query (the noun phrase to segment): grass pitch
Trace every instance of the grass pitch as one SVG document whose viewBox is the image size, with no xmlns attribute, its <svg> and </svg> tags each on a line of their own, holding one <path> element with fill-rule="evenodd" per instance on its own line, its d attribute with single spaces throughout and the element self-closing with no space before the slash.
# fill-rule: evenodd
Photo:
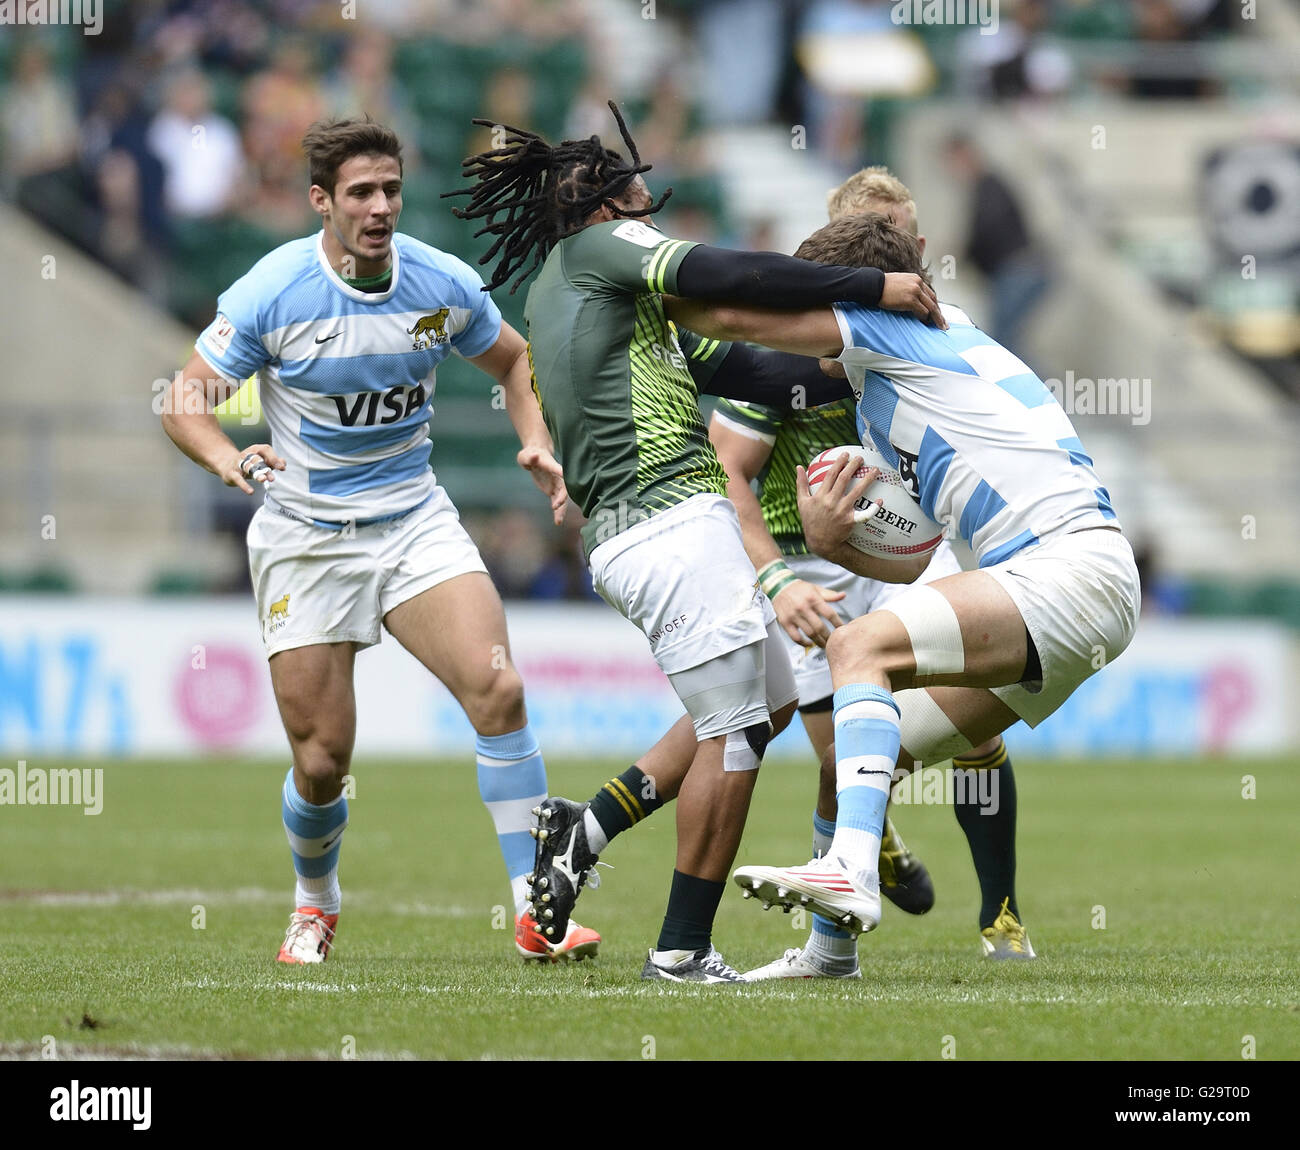
<svg viewBox="0 0 1300 1150">
<path fill-rule="evenodd" d="M 53 1040 L 59 1055 L 270 1058 L 927 1059 L 1239 1060 L 1249 1039 L 1259 1060 L 1300 1059 L 1300 981 L 1294 952 L 1300 926 L 1294 839 L 1300 777 L 1284 760 L 1016 764 L 1020 798 L 1019 898 L 1039 961 L 1013 965 L 982 961 L 977 936 L 977 889 L 964 838 L 946 806 L 895 807 L 898 828 L 931 869 L 939 898 L 931 914 L 913 919 L 888 907 L 883 925 L 860 943 L 865 977 L 860 983 L 772 983 L 737 989 L 641 983 L 638 972 L 663 914 L 675 839 L 671 807 L 612 844 L 601 889 L 583 893 L 577 918 L 605 935 L 600 959 L 561 967 L 525 966 L 516 958 L 503 869 L 469 756 L 460 762 L 360 762 L 342 859 L 344 902 L 336 952 L 323 968 L 287 968 L 273 961 L 290 909 L 292 882 L 277 800 L 284 762 L 29 763 L 29 767 L 104 767 L 104 811 L 95 817 L 71 807 L 0 806 L 0 1054 L 39 1056 Z M 776 761 L 764 767 L 740 862 L 793 863 L 807 859 L 814 771 L 808 762 Z M 727 959 L 742 969 L 770 960 L 806 937 L 797 915 L 764 914 L 729 887 L 714 936 Z M 579 766 L 549 763 L 553 791 L 583 798 L 624 763 Z M 1257 797 L 1242 798 L 1247 774 Z"/>
</svg>

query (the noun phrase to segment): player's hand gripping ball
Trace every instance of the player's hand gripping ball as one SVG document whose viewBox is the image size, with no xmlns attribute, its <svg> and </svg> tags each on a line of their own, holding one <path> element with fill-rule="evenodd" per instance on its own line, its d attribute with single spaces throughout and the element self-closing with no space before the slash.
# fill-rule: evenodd
<svg viewBox="0 0 1300 1150">
<path fill-rule="evenodd" d="M 815 456 L 808 465 L 807 474 L 810 492 L 815 493 L 841 456 L 860 457 L 863 462 L 853 475 L 854 481 L 864 477 L 868 468 L 876 468 L 881 473 L 855 504 L 856 511 L 864 516 L 854 527 L 846 542 L 865 554 L 884 559 L 895 559 L 931 554 L 944 538 L 944 530 L 921 511 L 900 476 L 874 448 L 858 445 L 847 445 L 828 449 Z M 881 504 L 869 518 L 865 515 L 877 501 Z"/>
</svg>

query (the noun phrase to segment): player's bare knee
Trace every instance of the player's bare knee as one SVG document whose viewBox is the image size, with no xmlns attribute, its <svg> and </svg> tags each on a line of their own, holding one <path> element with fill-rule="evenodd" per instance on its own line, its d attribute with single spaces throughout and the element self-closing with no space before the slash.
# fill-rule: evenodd
<svg viewBox="0 0 1300 1150">
<path fill-rule="evenodd" d="M 828 664 L 848 670 L 856 666 L 856 648 L 860 645 L 861 638 L 857 625 L 862 620 L 855 620 L 836 628 L 831 632 L 825 648 Z"/>
<path fill-rule="evenodd" d="M 820 781 L 823 786 L 829 784 L 833 793 L 836 782 L 836 762 L 835 747 L 833 743 L 826 748 L 821 757 L 819 764 L 819 771 Z"/>
<path fill-rule="evenodd" d="M 885 680 L 895 690 L 903 688 L 903 680 L 910 680 L 911 668 L 910 653 L 905 644 L 900 645 L 897 621 L 874 612 L 837 628 L 831 634 L 826 650 L 828 662 L 837 681 L 861 682 Z"/>
<path fill-rule="evenodd" d="M 496 735 L 519 729 L 525 722 L 524 689 L 522 679 L 512 666 L 497 671 L 490 680 L 486 681 L 476 690 L 465 693 L 461 701 L 470 723 L 480 735 Z"/>
<path fill-rule="evenodd" d="M 835 770 L 836 760 L 836 744 L 832 741 L 823 747 L 819 757 L 819 761 L 821 768 L 824 772 L 828 771 L 833 775 Z"/>
<path fill-rule="evenodd" d="M 327 790 L 340 784 L 350 770 L 351 745 L 333 744 L 317 739 L 309 739 L 297 744 L 294 749 L 294 761 L 295 771 L 306 779 L 312 787 Z"/>
</svg>

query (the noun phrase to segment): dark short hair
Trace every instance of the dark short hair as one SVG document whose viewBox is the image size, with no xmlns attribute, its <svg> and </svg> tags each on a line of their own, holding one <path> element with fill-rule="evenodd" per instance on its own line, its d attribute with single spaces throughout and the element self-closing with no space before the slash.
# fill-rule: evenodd
<svg viewBox="0 0 1300 1150">
<path fill-rule="evenodd" d="M 315 122 L 307 131 L 302 140 L 302 147 L 308 159 L 311 183 L 320 186 L 333 195 L 340 167 L 348 160 L 359 155 L 375 155 L 388 156 L 397 160 L 400 172 L 402 168 L 401 144 L 395 133 L 389 128 L 367 117 L 363 119 L 351 119 Z"/>
<path fill-rule="evenodd" d="M 794 253 L 797 257 L 819 263 L 861 267 L 875 267 L 887 272 L 909 272 L 919 274 L 929 282 L 917 239 L 908 232 L 896 227 L 887 216 L 877 213 L 842 217 L 824 226 L 807 238 Z"/>
</svg>

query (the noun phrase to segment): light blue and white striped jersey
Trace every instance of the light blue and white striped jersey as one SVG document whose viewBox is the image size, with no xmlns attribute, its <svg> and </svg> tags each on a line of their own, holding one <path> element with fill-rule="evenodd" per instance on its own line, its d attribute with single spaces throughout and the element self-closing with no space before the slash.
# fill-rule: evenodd
<svg viewBox="0 0 1300 1150">
<path fill-rule="evenodd" d="M 222 376 L 238 381 L 260 371 L 260 397 L 275 451 L 287 462 L 267 490 L 268 497 L 292 514 L 328 527 L 400 516 L 430 499 L 436 484 L 429 463 L 429 424 L 437 365 L 453 351 L 470 358 L 490 350 L 501 333 L 501 315 L 475 271 L 458 259 L 400 233 L 393 235 L 392 283 L 387 291 L 372 294 L 350 287 L 328 264 L 319 234 L 289 242 L 267 255 L 218 299 L 218 315 L 198 339 L 195 350 Z"/>
<path fill-rule="evenodd" d="M 858 398 L 858 427 L 863 443 L 873 445 L 897 469 L 926 514 L 970 545 L 981 567 L 993 565 L 1055 533 L 1118 524 L 1107 493 L 1066 414 L 1044 383 L 1018 358 L 977 328 L 959 308 L 941 305 L 950 328 L 944 332 L 906 315 L 841 303 L 835 310 L 845 345 L 841 361 Z"/>
</svg>

